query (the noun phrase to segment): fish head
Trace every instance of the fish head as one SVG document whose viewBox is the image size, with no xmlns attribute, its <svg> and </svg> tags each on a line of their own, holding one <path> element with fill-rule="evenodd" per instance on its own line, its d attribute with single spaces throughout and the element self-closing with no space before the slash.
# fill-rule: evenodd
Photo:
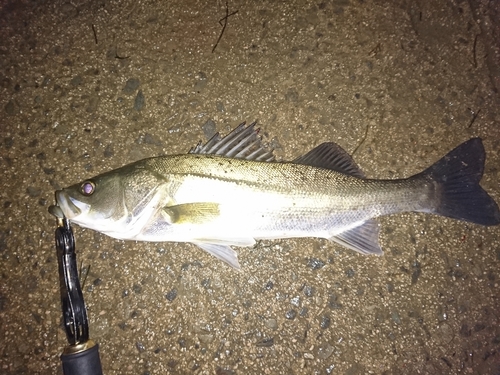
<svg viewBox="0 0 500 375">
<path fill-rule="evenodd" d="M 49 212 L 58 218 L 65 218 L 83 227 L 92 229 L 118 239 L 134 239 L 163 207 L 164 202 L 168 200 L 168 177 L 152 171 L 144 164 L 147 162 L 137 162 L 105 173 L 55 192 L 56 204 L 49 207 Z"/>
<path fill-rule="evenodd" d="M 129 212 L 124 203 L 124 190 L 123 182 L 120 175 L 107 173 L 81 182 L 55 192 L 56 205 L 49 206 L 49 212 L 53 215 L 59 218 L 65 218 L 81 226 L 103 232 L 117 227 L 117 224 L 122 223 L 129 217 Z"/>
</svg>

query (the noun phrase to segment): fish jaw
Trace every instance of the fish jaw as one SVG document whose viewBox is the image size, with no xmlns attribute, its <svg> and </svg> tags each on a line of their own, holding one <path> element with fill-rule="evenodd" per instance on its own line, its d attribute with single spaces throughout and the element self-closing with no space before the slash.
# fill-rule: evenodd
<svg viewBox="0 0 500 375">
<path fill-rule="evenodd" d="M 59 218 L 65 218 L 73 221 L 77 221 L 78 217 L 84 215 L 88 213 L 90 209 L 90 205 L 89 205 L 74 198 L 69 195 L 63 190 L 59 190 L 55 192 L 56 201 L 56 205 L 49 206 L 49 212 L 53 215 Z"/>
</svg>

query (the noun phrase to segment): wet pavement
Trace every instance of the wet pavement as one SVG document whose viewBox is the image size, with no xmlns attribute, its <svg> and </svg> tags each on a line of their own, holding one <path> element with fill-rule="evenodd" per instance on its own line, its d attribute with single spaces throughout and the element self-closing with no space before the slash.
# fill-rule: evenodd
<svg viewBox="0 0 500 375">
<path fill-rule="evenodd" d="M 56 222 L 46 211 L 54 199 L 54 190 L 147 156 L 183 153 L 218 130 L 225 134 L 240 122 L 258 120 L 264 141 L 274 147 L 281 160 L 291 160 L 324 141 L 335 141 L 351 153 L 369 178 L 399 178 L 418 173 L 464 140 L 481 136 L 488 154 L 482 186 L 500 203 L 500 3 L 492 1 L 336 1 L 244 2 L 196 1 L 112 1 L 74 2 L 2 0 L 0 14 L 0 108 L 1 214 L 0 227 L 0 372 L 4 374 L 61 374 L 59 356 L 67 343 L 61 323 L 57 261 L 53 238 Z M 253 248 L 239 248 L 240 273 L 191 244 L 123 242 L 74 226 L 92 337 L 100 346 L 104 374 L 500 374 L 500 226 L 488 228 L 425 214 L 403 214 L 379 219 L 384 257 L 365 257 L 321 239 L 261 241 Z"/>
</svg>

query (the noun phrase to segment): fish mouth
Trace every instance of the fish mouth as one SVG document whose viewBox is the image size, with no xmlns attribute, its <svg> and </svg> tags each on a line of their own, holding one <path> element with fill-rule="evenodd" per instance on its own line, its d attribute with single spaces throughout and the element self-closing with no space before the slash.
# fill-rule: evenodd
<svg viewBox="0 0 500 375">
<path fill-rule="evenodd" d="M 61 218 L 72 219 L 80 215 L 83 211 L 88 211 L 89 205 L 86 204 L 75 199 L 70 196 L 63 190 L 58 190 L 55 192 L 56 204 L 49 206 L 48 211 L 57 218 Z"/>
</svg>

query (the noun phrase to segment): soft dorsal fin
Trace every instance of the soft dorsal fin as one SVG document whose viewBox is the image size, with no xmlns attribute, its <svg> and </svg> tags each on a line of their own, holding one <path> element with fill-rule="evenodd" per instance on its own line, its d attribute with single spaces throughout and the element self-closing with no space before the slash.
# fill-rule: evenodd
<svg viewBox="0 0 500 375">
<path fill-rule="evenodd" d="M 245 127 L 246 122 L 243 122 L 223 138 L 218 132 L 204 145 L 200 142 L 188 152 L 194 154 L 212 154 L 235 158 L 259 161 L 275 161 L 273 150 L 268 150 L 262 145 L 260 136 L 258 135 L 259 129 L 255 129 L 256 121 Z"/>
<path fill-rule="evenodd" d="M 328 169 L 360 178 L 365 178 L 363 173 L 354 161 L 352 157 L 340 146 L 333 142 L 327 142 L 319 145 L 304 155 L 293 160 L 293 163 L 306 165 Z"/>
</svg>

